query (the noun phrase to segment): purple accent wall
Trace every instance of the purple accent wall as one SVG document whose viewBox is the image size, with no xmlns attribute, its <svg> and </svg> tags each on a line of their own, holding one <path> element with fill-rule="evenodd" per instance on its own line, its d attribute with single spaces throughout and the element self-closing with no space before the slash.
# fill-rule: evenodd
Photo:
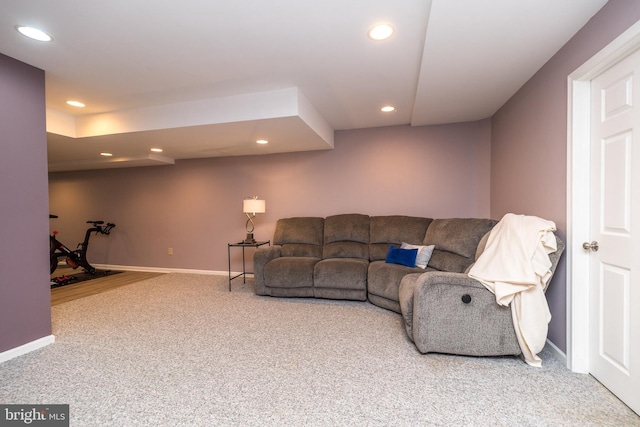
<svg viewBox="0 0 640 427">
<path fill-rule="evenodd" d="M 0 353 L 51 334 L 51 322 L 47 224 L 48 207 L 44 72 L 33 67 L 0 54 L 0 138 L 3 152 L 0 158 L 0 210 L 2 245 L 0 260 Z"/>
<path fill-rule="evenodd" d="M 508 212 L 536 215 L 556 222 L 561 236 L 565 240 L 567 205 L 566 195 L 567 155 L 567 78 L 571 73 L 633 24 L 640 19 L 640 2 L 636 0 L 611 0 L 492 117 L 491 178 L 491 216 L 498 219 Z M 553 318 L 550 325 L 549 339 L 562 350 L 566 352 L 566 302 L 566 266 L 563 258 L 547 294 Z"/>
<path fill-rule="evenodd" d="M 489 213 L 489 180 L 490 120 L 469 123 L 419 127 L 398 126 L 336 132 L 334 150 L 270 155 L 217 158 L 177 161 L 175 165 L 50 174 L 50 210 L 61 217 L 50 222 L 60 233 L 60 241 L 74 245 L 82 239 L 85 220 L 98 219 L 115 222 L 116 227 L 110 236 L 95 236 L 90 244 L 89 262 L 132 266 L 227 271 L 227 243 L 244 239 L 246 218 L 242 213 L 242 201 L 246 196 L 257 195 L 266 200 L 266 214 L 257 214 L 255 236 L 259 240 L 272 239 L 277 218 L 294 216 L 326 216 L 340 213 L 395 214 L 436 217 L 487 217 Z M 234 250 L 232 269 L 240 270 L 240 250 Z M 173 248 L 174 255 L 168 256 L 168 247 Z"/>
</svg>

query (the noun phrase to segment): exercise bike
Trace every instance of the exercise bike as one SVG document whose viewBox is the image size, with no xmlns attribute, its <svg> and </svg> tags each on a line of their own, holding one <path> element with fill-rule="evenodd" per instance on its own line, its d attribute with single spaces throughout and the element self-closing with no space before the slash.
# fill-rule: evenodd
<svg viewBox="0 0 640 427">
<path fill-rule="evenodd" d="M 115 224 L 111 223 L 104 225 L 104 221 L 86 221 L 93 226 L 86 230 L 84 241 L 77 245 L 77 249 L 72 251 L 66 246 L 57 240 L 56 236 L 59 232 L 54 230 L 50 238 L 50 272 L 52 275 L 58 265 L 58 259 L 64 256 L 67 264 L 74 269 L 80 267 L 88 274 L 95 275 L 97 271 L 88 261 L 86 257 L 90 237 L 92 233 L 108 235 Z M 49 214 L 49 218 L 58 218 L 58 216 Z"/>
</svg>

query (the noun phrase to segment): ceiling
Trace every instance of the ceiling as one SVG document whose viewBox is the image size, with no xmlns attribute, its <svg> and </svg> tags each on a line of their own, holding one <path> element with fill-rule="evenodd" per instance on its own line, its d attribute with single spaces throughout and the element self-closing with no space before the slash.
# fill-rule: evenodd
<svg viewBox="0 0 640 427">
<path fill-rule="evenodd" d="M 3 0 L 0 6 L 0 52 L 46 71 L 47 140 L 50 171 L 172 164 L 178 159 L 332 149 L 334 130 L 410 124 L 414 126 L 470 121 L 490 117 L 604 5 L 607 0 L 403 0 L 399 2 L 376 0 L 255 0 L 251 1 L 193 0 L 170 1 L 140 0 L 81 1 Z M 395 33 L 389 40 L 373 41 L 367 37 L 368 28 L 381 21 L 394 25 Z M 16 32 L 16 25 L 36 26 L 54 37 L 48 44 L 29 39 Z M 65 104 L 70 98 L 87 104 L 81 110 Z M 381 106 L 395 105 L 396 112 L 381 113 Z M 254 143 L 258 138 L 270 140 L 265 146 Z M 154 146 L 164 150 L 159 154 L 148 151 Z M 101 157 L 100 152 L 112 152 L 113 157 Z"/>
</svg>

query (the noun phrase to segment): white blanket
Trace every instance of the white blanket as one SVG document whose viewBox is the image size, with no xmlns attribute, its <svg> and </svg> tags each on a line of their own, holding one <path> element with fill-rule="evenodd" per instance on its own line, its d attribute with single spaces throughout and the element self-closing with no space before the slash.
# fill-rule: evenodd
<svg viewBox="0 0 640 427">
<path fill-rule="evenodd" d="M 551 316 L 545 296 L 544 290 L 551 275 L 551 263 L 548 254 L 557 251 L 556 238 L 553 233 L 556 229 L 555 223 L 533 216 L 506 214 L 492 230 L 488 238 L 486 248 L 469 272 L 468 276 L 479 281 L 488 289 L 495 294 L 497 303 L 504 306 L 510 305 L 516 334 L 526 362 L 530 365 L 540 367 L 542 361 L 537 355 L 545 345 Z"/>
</svg>

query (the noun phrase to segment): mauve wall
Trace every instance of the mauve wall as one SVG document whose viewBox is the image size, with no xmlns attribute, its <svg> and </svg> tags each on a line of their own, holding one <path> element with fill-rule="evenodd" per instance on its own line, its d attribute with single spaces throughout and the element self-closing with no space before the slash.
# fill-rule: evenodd
<svg viewBox="0 0 640 427">
<path fill-rule="evenodd" d="M 0 54 L 0 136 L 2 151 L 0 158 L 0 210 L 2 245 L 0 260 L 0 353 L 51 334 L 50 295 L 48 257 L 47 216 L 48 212 L 44 72 Z"/>
<path fill-rule="evenodd" d="M 491 216 L 498 219 L 508 212 L 537 215 L 556 222 L 561 238 L 565 238 L 566 225 L 567 123 L 567 76 L 633 24 L 640 19 L 640 0 L 611 0 L 525 85 L 492 117 L 491 178 Z M 553 318 L 550 325 L 549 339 L 566 353 L 566 271 L 564 257 L 547 294 Z"/>
<path fill-rule="evenodd" d="M 489 181 L 490 121 L 423 127 L 398 126 L 336 132 L 334 150 L 260 156 L 233 157 L 177 161 L 175 165 L 50 174 L 50 208 L 61 218 L 51 221 L 52 226 L 60 231 L 60 241 L 74 245 L 83 238 L 84 220 L 103 219 L 118 224 L 110 236 L 96 236 L 90 244 L 89 262 L 131 266 L 227 271 L 227 243 L 244 239 L 246 217 L 240 212 L 244 196 L 258 195 L 266 200 L 267 213 L 257 215 L 255 235 L 258 240 L 272 239 L 277 218 L 293 216 L 325 216 L 342 213 L 361 213 L 373 215 L 396 214 L 436 217 L 487 217 L 489 213 Z M 240 251 L 233 252 L 232 270 L 240 270 Z M 169 247 L 173 248 L 173 256 L 166 254 Z"/>
</svg>

